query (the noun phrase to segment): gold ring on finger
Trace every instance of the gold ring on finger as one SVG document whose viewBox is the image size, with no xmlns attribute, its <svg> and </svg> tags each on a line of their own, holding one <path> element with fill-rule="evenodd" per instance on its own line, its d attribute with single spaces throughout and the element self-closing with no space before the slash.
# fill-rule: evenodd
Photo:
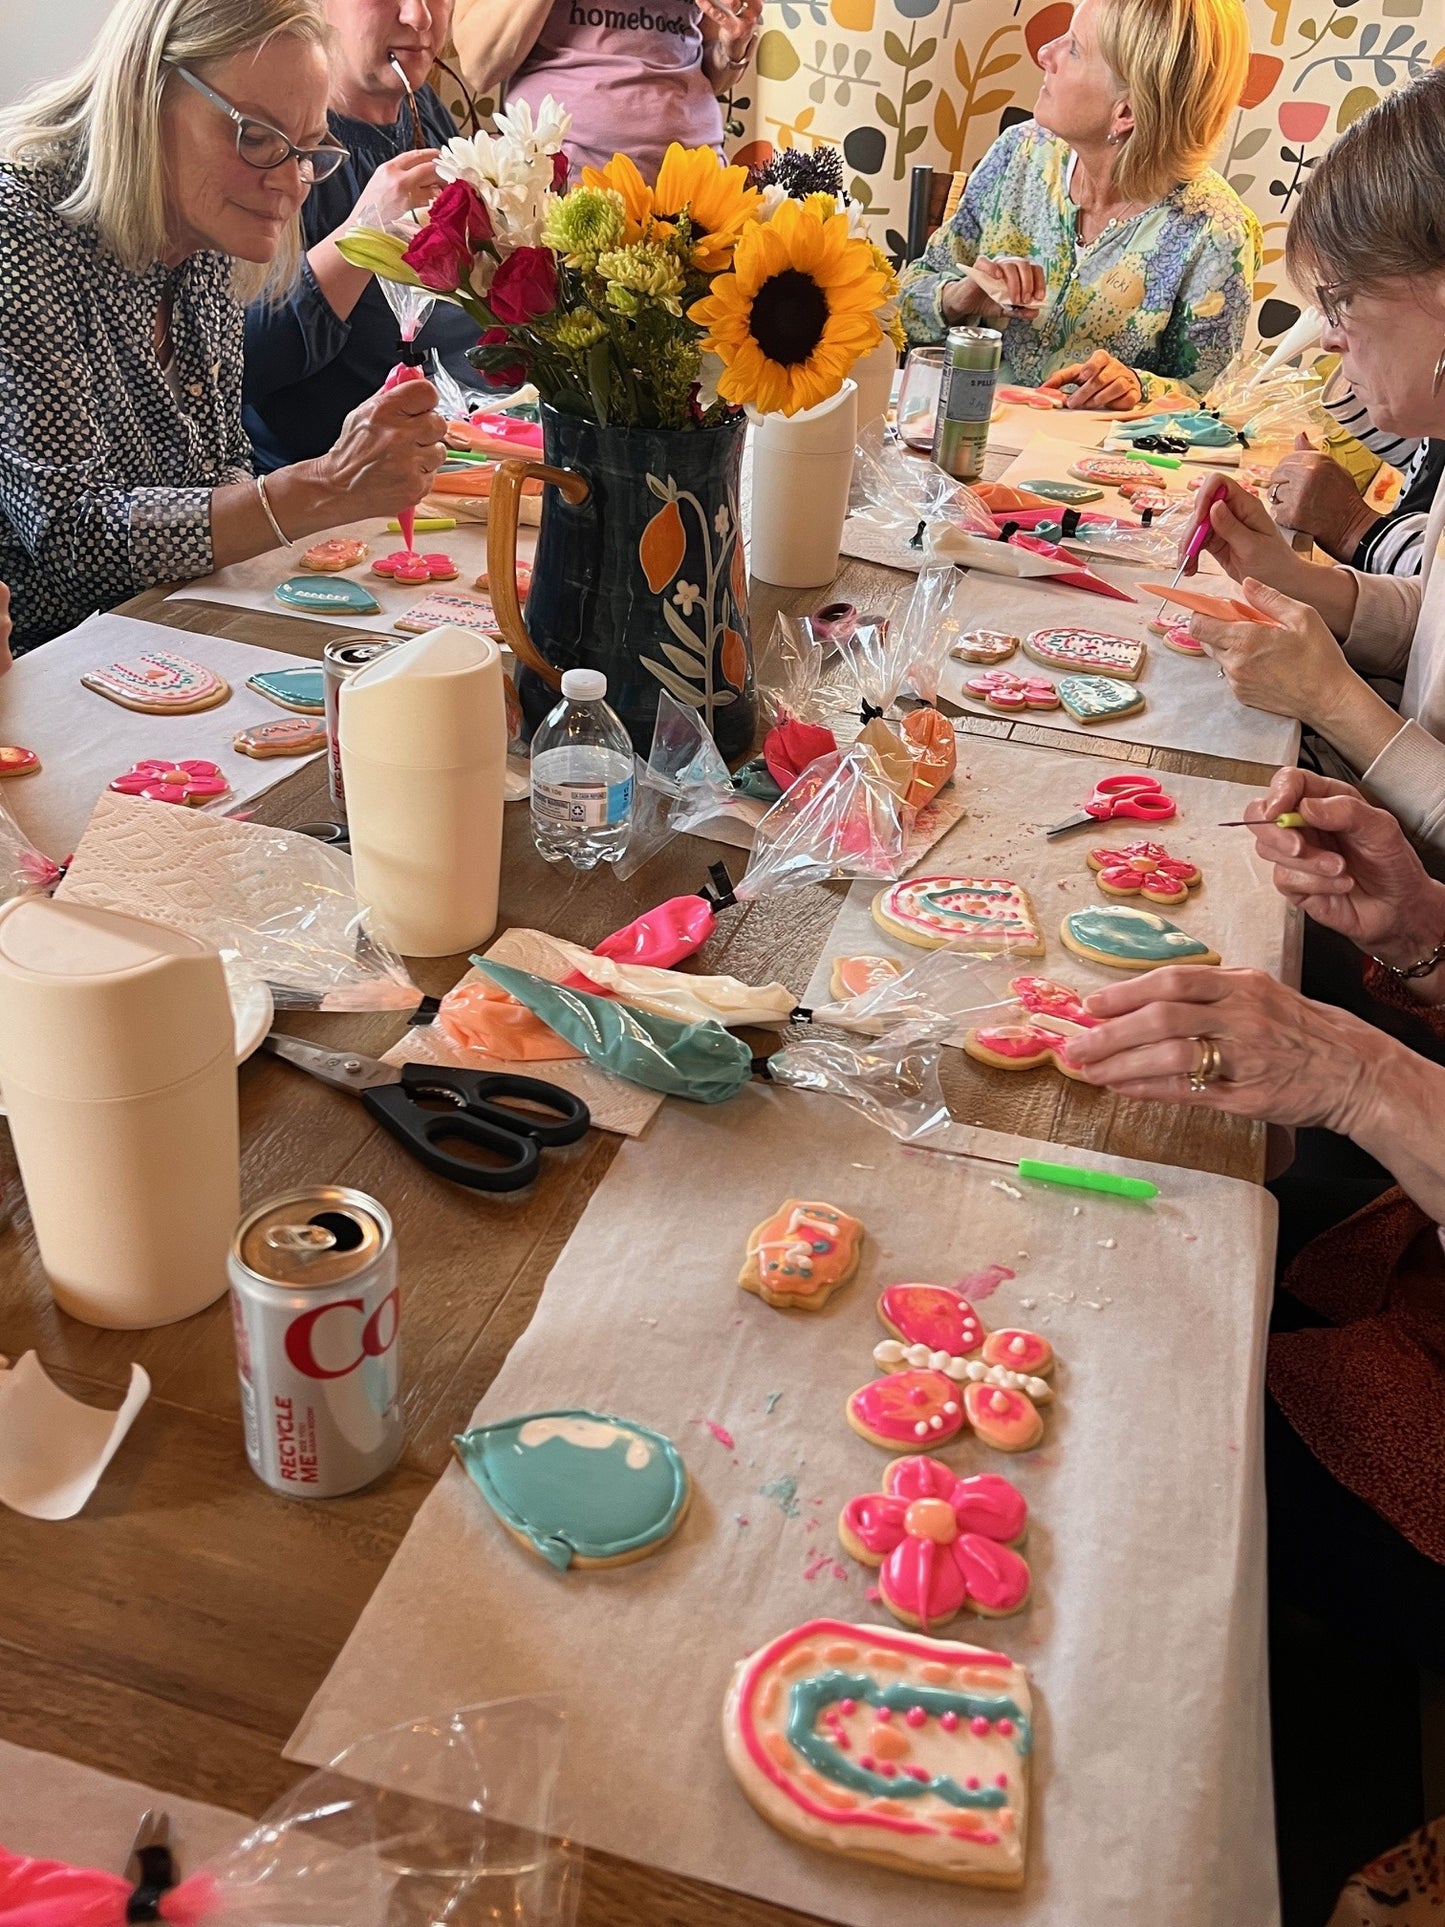
<svg viewBox="0 0 1445 1927">
<path fill-rule="evenodd" d="M 1192 1040 L 1199 1045 L 1199 1056 L 1194 1069 L 1189 1076 L 1189 1088 L 1192 1094 L 1200 1094 L 1223 1076 L 1222 1055 L 1216 1039 L 1199 1037 Z"/>
</svg>

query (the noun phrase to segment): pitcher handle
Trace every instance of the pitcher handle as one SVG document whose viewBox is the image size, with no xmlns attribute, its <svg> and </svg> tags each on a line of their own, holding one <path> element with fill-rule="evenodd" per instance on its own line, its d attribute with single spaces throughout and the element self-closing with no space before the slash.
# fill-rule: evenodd
<svg viewBox="0 0 1445 1927">
<path fill-rule="evenodd" d="M 560 688 L 561 672 L 540 654 L 526 627 L 516 583 L 516 549 L 522 485 L 532 476 L 557 488 L 569 505 L 578 506 L 591 494 L 590 484 L 577 471 L 511 457 L 500 462 L 492 488 L 488 509 L 487 562 L 490 595 L 501 633 L 515 655 L 554 689 Z"/>
</svg>

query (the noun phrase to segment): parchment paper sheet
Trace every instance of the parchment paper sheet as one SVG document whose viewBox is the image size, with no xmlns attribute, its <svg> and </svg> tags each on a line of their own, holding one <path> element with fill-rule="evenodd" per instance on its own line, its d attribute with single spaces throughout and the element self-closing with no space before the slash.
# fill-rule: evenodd
<svg viewBox="0 0 1445 1927">
<path fill-rule="evenodd" d="M 1121 820 L 1047 841 L 1043 830 L 1074 815 L 1100 778 L 1115 771 L 1109 762 L 992 739 L 960 736 L 959 786 L 967 795 L 967 815 L 932 850 L 922 872 L 1004 876 L 1029 893 L 1046 944 L 1043 958 L 1020 960 L 1011 973 L 1049 974 L 1086 992 L 1129 975 L 1079 958 L 1058 938 L 1059 923 L 1069 910 L 1115 900 L 1153 909 L 1211 945 L 1227 965 L 1262 969 L 1287 983 L 1298 982 L 1301 921 L 1274 890 L 1248 830 L 1217 827 L 1242 816 L 1244 805 L 1259 793 L 1245 786 L 1181 775 L 1160 778 L 1178 806 L 1177 817 L 1158 826 Z M 1204 878 L 1185 904 L 1169 907 L 1103 896 L 1086 861 L 1091 848 L 1115 848 L 1140 837 L 1162 843 L 1171 855 L 1197 862 Z M 929 953 L 883 932 L 870 913 L 881 884 L 855 883 L 844 900 L 802 1002 L 812 1009 L 831 1001 L 830 978 L 834 958 L 856 954 L 888 954 L 909 968 Z"/>
<path fill-rule="evenodd" d="M 170 1816 L 172 1841 L 182 1877 L 196 1871 L 205 1861 L 230 1848 L 250 1831 L 253 1821 L 221 1808 L 163 1793 L 56 1756 L 0 1741 L 0 1842 L 11 1852 L 122 1873 L 139 1821 L 148 1808 L 160 1808 Z"/>
<path fill-rule="evenodd" d="M 294 714 L 244 686 L 256 672 L 308 665 L 302 657 L 108 613 L 93 616 L 74 630 L 23 656 L 0 681 L 0 741 L 32 748 L 42 758 L 41 772 L 4 783 L 4 802 L 29 837 L 43 852 L 60 861 L 74 849 L 100 796 L 114 778 L 142 759 L 153 757 L 213 761 L 223 769 L 233 793 L 218 800 L 217 813 L 229 813 L 261 795 L 311 759 L 304 756 L 258 760 L 236 753 L 231 744 L 240 729 Z M 168 650 L 211 668 L 231 685 L 231 697 L 213 709 L 182 715 L 151 715 L 131 711 L 81 686 L 82 673 L 153 650 Z"/>
<path fill-rule="evenodd" d="M 330 530 L 297 543 L 292 550 L 274 550 L 180 585 L 167 600 L 196 600 L 249 609 L 397 638 L 393 622 L 431 591 L 426 588 L 399 586 L 370 573 L 370 559 L 402 549 L 403 537 L 386 528 L 386 518 L 372 518 Z M 358 536 L 371 544 L 371 557 L 357 568 L 342 572 L 341 579 L 359 582 L 381 606 L 380 615 L 312 614 L 279 603 L 274 594 L 277 584 L 301 573 L 300 558 L 315 541 Z M 459 519 L 455 531 L 418 532 L 415 545 L 420 552 L 447 552 L 457 564 L 459 573 L 453 581 L 431 585 L 435 589 L 474 595 L 476 577 L 487 569 L 487 525 Z M 534 552 L 536 531 L 522 528 L 518 535 L 518 558 L 529 562 Z"/>
<path fill-rule="evenodd" d="M 1277 1920 L 1265 1684 L 1261 1379 L 1275 1224 L 1269 1195 L 1242 1182 L 1074 1153 L 1082 1162 L 1154 1175 L 1164 1196 L 1149 1206 L 1028 1186 L 1020 1198 L 995 1187 L 996 1168 L 904 1149 L 838 1104 L 756 1085 L 714 1110 L 667 1103 L 644 1144 L 625 1144 L 549 1279 L 538 1311 L 475 1416 L 478 1421 L 586 1405 L 655 1425 L 680 1443 L 695 1486 L 681 1533 L 654 1557 L 608 1572 L 558 1574 L 515 1546 L 455 1465 L 427 1501 L 287 1750 L 312 1763 L 392 1720 L 497 1694 L 560 1689 L 571 1710 L 563 1819 L 582 1842 L 860 1927 L 1008 1922 L 1034 1927 L 1272 1927 Z M 836 1542 L 836 1516 L 848 1496 L 876 1489 L 888 1459 L 846 1426 L 845 1397 L 872 1376 L 878 1290 L 893 1280 L 951 1280 L 995 1261 L 1018 1272 L 980 1306 L 989 1324 L 1036 1320 L 1058 1348 L 1057 1396 L 1042 1449 L 1009 1459 L 962 1440 L 943 1454 L 959 1471 L 1004 1471 L 1030 1500 L 1034 1599 L 1016 1619 L 954 1622 L 956 1636 L 1002 1647 L 1030 1665 L 1038 1710 L 1028 1881 L 1022 1896 L 959 1889 L 840 1860 L 783 1838 L 752 1812 L 719 1746 L 719 1714 L 735 1660 L 791 1625 L 820 1614 L 889 1622 Z M 734 1283 L 748 1231 L 789 1195 L 831 1199 L 870 1229 L 860 1274 L 821 1314 L 776 1312 Z M 1012 1159 L 1048 1148 L 980 1131 L 977 1148 Z"/>
</svg>

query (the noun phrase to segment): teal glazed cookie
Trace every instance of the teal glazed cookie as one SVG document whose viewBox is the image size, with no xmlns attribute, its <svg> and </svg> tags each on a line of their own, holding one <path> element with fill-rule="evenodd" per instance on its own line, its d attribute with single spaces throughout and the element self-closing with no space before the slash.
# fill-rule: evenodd
<svg viewBox="0 0 1445 1927">
<path fill-rule="evenodd" d="M 1107 967 L 1136 972 L 1172 964 L 1218 965 L 1222 959 L 1213 949 L 1157 913 L 1131 905 L 1107 904 L 1078 909 L 1063 917 L 1059 933 L 1064 946 L 1076 954 Z"/>
<path fill-rule="evenodd" d="M 285 605 L 310 613 L 326 615 L 379 614 L 381 605 L 361 583 L 348 579 L 330 576 L 304 575 L 283 580 L 274 591 L 275 597 Z"/>
<path fill-rule="evenodd" d="M 247 679 L 247 687 L 285 708 L 307 714 L 320 715 L 324 713 L 324 678 L 322 669 L 309 667 L 258 672 Z"/>
<path fill-rule="evenodd" d="M 476 1428 L 452 1440 L 461 1465 L 511 1533 L 557 1570 L 618 1565 L 650 1555 L 676 1532 L 686 1512 L 690 1491 L 688 1473 L 674 1444 L 662 1435 L 635 1422 L 586 1410 L 566 1410 L 531 1415 Z"/>
<path fill-rule="evenodd" d="M 1057 683 L 1058 695 L 1066 711 L 1076 720 L 1085 724 L 1115 720 L 1134 713 L 1144 707 L 1144 696 L 1133 684 L 1105 676 L 1065 676 Z"/>
</svg>

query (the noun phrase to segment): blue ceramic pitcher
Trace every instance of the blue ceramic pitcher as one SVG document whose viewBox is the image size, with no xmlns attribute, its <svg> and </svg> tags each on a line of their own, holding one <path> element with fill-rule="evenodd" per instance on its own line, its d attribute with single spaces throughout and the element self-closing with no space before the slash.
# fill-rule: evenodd
<svg viewBox="0 0 1445 1927">
<path fill-rule="evenodd" d="M 738 502 L 744 423 L 686 431 L 604 426 L 542 405 L 544 463 L 505 460 L 492 491 L 488 528 L 488 572 L 499 628 L 519 661 L 518 689 L 529 734 L 556 701 L 561 672 L 572 667 L 599 669 L 608 679 L 608 699 L 643 756 L 650 751 L 660 689 L 698 712 L 730 764 L 752 753 L 756 704 L 747 614 L 747 573 Z M 525 616 L 515 589 L 516 530 L 523 482 L 532 475 L 545 483 L 540 532 Z"/>
</svg>

